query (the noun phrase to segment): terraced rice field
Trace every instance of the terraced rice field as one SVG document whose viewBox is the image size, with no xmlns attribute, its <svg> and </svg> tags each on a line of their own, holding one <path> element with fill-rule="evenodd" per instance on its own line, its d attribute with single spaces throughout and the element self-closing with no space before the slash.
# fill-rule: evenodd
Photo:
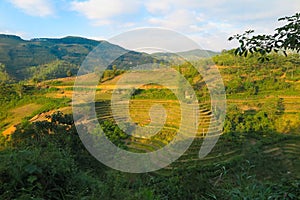
<svg viewBox="0 0 300 200">
<path fill-rule="evenodd" d="M 131 100 L 129 105 L 130 111 L 130 116 L 135 123 L 141 126 L 148 126 L 151 120 L 149 115 L 149 111 L 152 106 L 156 104 L 163 105 L 166 111 L 167 118 L 163 128 L 154 136 L 148 138 L 131 137 L 125 141 L 127 145 L 129 151 L 143 153 L 155 151 L 163 147 L 173 140 L 177 133 L 178 132 L 181 120 L 181 114 L 180 105 L 178 101 L 172 100 Z M 187 162 L 195 160 L 199 160 L 198 153 L 202 144 L 203 139 L 207 134 L 209 126 L 213 130 L 215 134 L 221 135 L 223 130 L 218 130 L 218 128 L 214 128 L 215 121 L 211 111 L 206 107 L 209 107 L 206 104 L 200 105 L 199 112 L 198 130 L 196 138 L 190 147 L 186 152 L 179 160 L 178 162 Z M 99 121 L 106 120 L 113 120 L 112 112 L 111 108 L 110 101 L 100 101 L 96 103 L 96 111 Z M 227 152 L 223 153 L 229 158 L 232 154 L 237 152 Z M 214 154 L 212 158 L 217 158 Z M 206 159 L 210 159 L 209 157 Z"/>
<path fill-rule="evenodd" d="M 158 104 L 163 106 L 167 117 L 164 126 L 156 135 L 149 138 L 135 137 L 129 137 L 125 142 L 128 151 L 142 153 L 152 152 L 162 148 L 173 140 L 177 133 L 182 119 L 181 116 L 182 115 L 179 102 L 175 100 L 151 99 L 144 100 L 136 99 L 131 99 L 129 106 L 129 113 L 132 120 L 138 125 L 142 127 L 148 126 L 151 122 L 149 112 L 152 106 Z M 207 157 L 199 160 L 199 151 L 203 142 L 204 138 L 207 134 L 209 126 L 213 130 L 215 134 L 221 135 L 222 131 L 215 127 L 215 119 L 210 109 L 210 105 L 206 102 L 202 102 L 199 106 L 199 120 L 197 124 L 198 130 L 196 137 L 187 151 L 176 161 L 163 170 L 182 168 L 201 165 L 202 166 L 217 163 L 229 163 L 234 160 L 242 158 L 245 154 L 245 149 L 233 142 L 223 141 L 219 141 Z M 300 169 L 300 165 L 299 161 L 300 151 L 299 147 L 300 145 L 299 139 L 295 140 L 290 140 L 292 139 L 268 145 L 262 147 L 262 156 L 273 158 L 276 157 L 287 171 L 291 172 L 296 169 Z M 97 102 L 95 103 L 97 116 L 99 121 L 110 120 L 114 120 L 110 101 L 112 90 L 111 84 L 115 83 L 117 78 L 106 82 L 100 90 L 96 91 L 96 96 Z M 300 121 L 295 116 L 296 113 L 300 113 L 300 97 L 287 96 L 277 96 L 283 99 L 283 103 L 285 108 L 282 118 L 289 120 L 292 126 Z M 269 98 L 253 99 L 249 98 L 243 99 L 229 99 L 226 103 L 236 105 L 244 110 L 255 109 L 258 104 L 263 104 L 269 99 L 275 97 L 271 96 Z M 259 142 L 255 140 L 247 143 L 246 148 L 257 146 Z M 58 93 L 71 86 L 65 86 L 53 86 L 59 88 Z M 72 91 L 67 90 L 68 94 L 72 96 Z M 67 93 L 64 93 L 57 97 L 60 98 Z M 121 108 L 118 112 L 125 112 Z M 164 173 L 162 171 L 158 173 Z"/>
<path fill-rule="evenodd" d="M 206 135 L 209 126 L 214 127 L 214 117 L 207 105 L 203 104 L 200 108 L 198 127 L 198 132 L 193 142 L 186 152 L 177 160 L 169 166 L 157 172 L 162 174 L 167 173 L 172 169 L 180 169 L 198 166 L 212 165 L 216 163 L 231 163 L 240 160 L 247 159 L 244 157 L 249 155 L 249 150 L 257 148 L 258 149 L 262 149 L 261 156 L 265 158 L 276 159 L 281 166 L 289 173 L 299 173 L 300 165 L 299 159 L 300 153 L 300 142 L 299 138 L 294 140 L 290 139 L 272 143 L 268 145 L 261 145 L 259 141 L 255 140 L 247 140 L 245 144 L 239 145 L 233 141 L 231 142 L 223 139 L 222 137 L 206 158 L 199 159 L 199 151 Z M 167 113 L 167 117 L 165 125 L 159 133 L 149 139 L 134 137 L 130 137 L 125 142 L 128 148 L 128 151 L 143 153 L 151 152 L 160 149 L 169 143 L 175 136 L 177 132 L 181 117 L 180 106 L 177 101 L 169 100 L 134 100 L 136 99 L 130 101 L 130 116 L 137 125 L 146 126 L 150 123 L 149 110 L 154 104 L 159 104 L 163 105 Z M 96 103 L 96 111 L 98 115 L 98 120 L 113 120 L 112 112 L 110 106 L 110 101 L 100 101 Z M 216 134 L 222 134 L 222 130 L 216 130 Z M 266 168 L 267 171 L 272 169 Z"/>
</svg>

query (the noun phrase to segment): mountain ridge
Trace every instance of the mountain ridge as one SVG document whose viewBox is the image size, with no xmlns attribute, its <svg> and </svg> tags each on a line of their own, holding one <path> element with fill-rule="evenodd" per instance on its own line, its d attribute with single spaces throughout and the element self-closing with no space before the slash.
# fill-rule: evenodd
<svg viewBox="0 0 300 200">
<path fill-rule="evenodd" d="M 101 46 L 108 59 L 118 57 L 109 67 L 110 69 L 114 64 L 120 69 L 127 69 L 134 68 L 135 66 L 147 63 L 160 63 L 163 61 L 172 61 L 172 59 L 167 59 L 164 57 L 174 57 L 174 55 L 168 54 L 161 57 L 159 53 L 154 55 L 125 49 L 122 47 L 108 42 L 104 40 L 95 40 L 77 36 L 68 36 L 60 38 L 35 38 L 27 40 L 22 39 L 20 36 L 14 35 L 0 34 L 0 63 L 5 65 L 5 71 L 13 80 L 24 80 L 31 77 L 27 74 L 29 68 L 43 66 L 45 69 L 45 65 L 51 65 L 52 62 L 60 61 L 64 62 L 64 67 L 67 62 L 72 66 L 72 74 L 76 73 L 76 68 L 78 69 L 88 54 L 100 44 L 104 44 Z M 196 59 L 203 57 L 208 57 L 202 54 L 197 50 L 193 50 L 189 52 L 181 52 L 186 56 L 190 56 Z M 73 65 L 77 66 L 75 69 Z"/>
</svg>

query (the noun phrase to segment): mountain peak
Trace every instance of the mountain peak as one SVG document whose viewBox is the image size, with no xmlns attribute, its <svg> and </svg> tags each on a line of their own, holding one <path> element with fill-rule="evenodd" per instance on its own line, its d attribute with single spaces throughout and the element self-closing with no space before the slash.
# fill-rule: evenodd
<svg viewBox="0 0 300 200">
<path fill-rule="evenodd" d="M 21 41 L 25 41 L 20 37 L 15 35 L 4 34 L 0 34 L 0 39 L 12 39 Z"/>
</svg>

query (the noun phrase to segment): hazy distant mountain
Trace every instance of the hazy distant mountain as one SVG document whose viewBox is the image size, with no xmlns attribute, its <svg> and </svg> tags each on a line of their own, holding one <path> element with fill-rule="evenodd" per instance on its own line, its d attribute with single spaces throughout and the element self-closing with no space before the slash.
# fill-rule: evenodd
<svg viewBox="0 0 300 200">
<path fill-rule="evenodd" d="M 219 54 L 220 53 L 208 50 L 195 49 L 195 50 L 186 51 L 182 52 L 172 53 L 161 53 L 161 52 L 150 54 L 152 55 L 156 58 L 158 59 L 162 59 L 175 62 L 183 62 L 184 60 L 193 61 L 191 60 L 196 60 L 204 58 L 209 58 Z"/>
<path fill-rule="evenodd" d="M 216 52 L 208 50 L 194 49 L 196 50 L 192 50 L 183 52 L 178 52 L 177 54 L 186 58 L 189 57 L 191 59 L 207 58 L 212 57 L 221 53 L 217 52 Z"/>
<path fill-rule="evenodd" d="M 102 50 L 105 54 L 105 56 L 112 57 L 125 53 L 110 65 L 115 65 L 119 68 L 126 69 L 141 64 L 158 61 L 151 56 L 147 54 L 127 50 L 119 46 L 110 43 L 106 41 L 99 41 L 78 37 L 67 37 L 58 39 L 48 38 L 38 38 L 30 40 L 24 40 L 17 36 L 0 34 L 0 63 L 4 64 L 6 72 L 12 77 L 18 80 L 20 80 L 31 77 L 28 71 L 32 71 L 35 67 L 43 66 L 43 68 L 47 67 L 51 67 L 53 62 L 59 61 L 63 61 L 65 69 L 66 63 L 69 63 L 72 67 L 72 71 L 76 73 L 76 71 L 86 57 L 94 48 L 100 44 L 102 45 Z M 74 68 L 75 64 L 76 68 Z"/>
</svg>

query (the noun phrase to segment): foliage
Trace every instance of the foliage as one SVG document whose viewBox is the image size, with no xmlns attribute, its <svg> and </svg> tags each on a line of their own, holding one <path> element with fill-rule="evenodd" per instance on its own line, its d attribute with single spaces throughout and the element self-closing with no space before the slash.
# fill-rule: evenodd
<svg viewBox="0 0 300 200">
<path fill-rule="evenodd" d="M 261 56 L 261 61 L 270 60 L 265 55 L 273 51 L 277 52 L 282 51 L 286 56 L 288 51 L 296 51 L 298 54 L 300 51 L 300 42 L 299 44 L 300 38 L 300 13 L 297 13 L 292 16 L 289 16 L 281 18 L 277 21 L 285 21 L 287 24 L 281 27 L 275 29 L 275 33 L 272 35 L 258 35 L 250 37 L 248 36 L 254 32 L 253 30 L 246 31 L 244 34 L 238 34 L 233 36 L 228 39 L 231 40 L 235 39 L 239 41 L 240 47 L 236 49 L 235 53 L 241 56 L 242 55 L 247 56 L 249 51 L 251 53 L 255 52 L 259 52 Z"/>
<path fill-rule="evenodd" d="M 129 200 L 140 199 L 296 199 L 300 196 L 300 171 L 298 147 L 300 143 L 300 138 L 290 134 L 278 134 L 276 127 L 279 119 L 284 116 L 286 109 L 285 99 L 277 96 L 279 94 L 298 94 L 296 81 L 299 76 L 298 65 L 299 55 L 290 53 L 287 57 L 276 54 L 269 54 L 270 61 L 266 63 L 257 62 L 260 53 L 254 53 L 246 57 L 234 57 L 234 50 L 225 51 L 213 58 L 217 65 L 223 66 L 219 69 L 224 78 L 229 103 L 224 131 L 212 152 L 204 159 L 196 161 L 198 150 L 204 139 L 195 138 L 194 145 L 185 154 L 170 166 L 159 171 L 142 174 L 133 174 L 118 172 L 103 165 L 90 155 L 83 145 L 77 133 L 72 116 L 59 112 L 47 117 L 47 120 L 30 123 L 25 119 L 17 127 L 15 133 L 7 137 L 0 136 L 0 199 L 125 199 Z M 34 114 L 68 105 L 69 99 L 54 99 L 43 96 L 54 89 L 34 86 L 22 83 L 14 84 L 0 83 L 1 120 L 6 119 L 7 110 L 33 102 L 44 106 Z M 113 120 L 99 121 L 101 127 L 110 141 L 128 151 L 129 143 L 134 141 L 119 128 Z M 199 96 L 209 95 L 201 76 L 189 62 L 172 67 L 184 75 Z M 160 98 L 175 99 L 174 95 L 170 90 L 164 89 L 136 90 L 132 98 Z M 122 72 L 116 65 L 106 71 L 105 77 L 107 81 Z M 48 85 L 59 86 L 73 85 L 72 81 L 67 83 L 57 80 L 44 83 Z M 161 136 L 149 139 L 151 145 L 163 146 L 162 141 L 154 141 Z M 66 46 L 74 43 L 73 38 L 68 38 L 63 41 Z M 206 60 L 202 60 L 197 63 L 206 67 L 212 64 Z M 161 137 L 164 142 L 174 139 L 170 137 Z M 65 61 L 57 61 L 56 63 L 70 65 Z M 60 44 L 61 40 L 54 40 L 50 42 Z M 87 42 L 76 38 L 77 43 Z M 23 41 L 17 38 L 8 38 L 12 40 Z M 250 107 L 249 100 L 255 100 Z M 109 107 L 104 103 L 102 107 Z M 34 42 L 40 42 L 37 38 Z"/>
<path fill-rule="evenodd" d="M 1 162 L 0 166 L 1 170 L 0 175 L 1 179 L 0 194 L 1 199 L 29 199 L 33 198 L 35 199 L 39 198 L 48 199 L 62 199 L 67 197 L 70 199 L 79 199 L 87 196 L 91 197 L 101 190 L 101 186 L 98 181 L 78 169 L 72 157 L 67 151 L 58 149 L 55 147 L 47 147 L 46 150 L 41 147 L 36 147 L 29 149 L 23 149 L 21 148 L 17 150 L 12 149 L 8 149 L 4 151 L 1 151 Z"/>
<path fill-rule="evenodd" d="M 101 50 L 106 54 L 107 60 L 113 60 L 113 62 L 109 64 L 108 69 L 112 70 L 113 66 L 117 66 L 118 69 L 129 69 L 134 68 L 140 65 L 152 63 L 158 63 L 162 61 L 153 57 L 149 54 L 131 51 L 126 50 L 116 45 L 111 44 L 105 41 L 98 41 L 77 37 L 67 37 L 58 39 L 42 38 L 33 39 L 28 41 L 24 40 L 17 36 L 5 35 L 0 35 L 0 63 L 5 64 L 8 75 L 17 80 L 23 80 L 28 78 L 28 71 L 33 76 L 37 76 L 38 79 L 46 79 L 62 77 L 68 77 L 67 71 L 71 70 L 72 74 L 76 74 L 79 67 L 90 52 L 99 45 L 101 45 Z M 58 68 L 56 65 L 62 65 L 64 70 Z M 39 75 L 39 71 L 44 74 Z M 99 63 L 99 60 L 94 62 Z"/>
<path fill-rule="evenodd" d="M 110 141 L 116 145 L 117 146 L 126 149 L 126 146 L 124 141 L 128 138 L 129 138 L 129 135 L 128 135 L 121 130 L 118 126 L 116 126 L 114 122 L 109 120 L 105 120 L 100 123 L 100 125 L 102 129 Z"/>
<path fill-rule="evenodd" d="M 27 114 L 27 120 L 38 114 L 63 107 L 66 107 L 71 100 L 67 98 L 58 99 L 45 97 L 45 93 L 49 92 L 53 89 L 41 88 L 30 85 L 27 85 L 22 83 L 12 84 L 0 83 L 0 105 L 2 109 L 0 111 L 0 123 L 1 131 L 8 125 L 5 121 L 6 119 L 10 119 L 12 114 L 11 115 L 11 110 L 15 108 L 33 103 L 41 105 L 39 109 L 31 112 Z"/>
<path fill-rule="evenodd" d="M 103 73 L 101 78 L 101 82 L 104 82 L 112 79 L 119 75 L 123 74 L 124 72 L 125 74 L 125 70 L 117 69 L 115 65 L 114 64 L 113 69 L 110 70 L 110 69 L 105 70 Z"/>
<path fill-rule="evenodd" d="M 10 77 L 7 72 L 5 68 L 5 65 L 1 63 L 0 64 L 0 83 L 3 82 L 8 82 L 10 79 Z"/>
<path fill-rule="evenodd" d="M 299 190 L 297 189 L 298 181 L 292 183 L 288 181 L 283 180 L 276 184 L 269 182 L 263 182 L 257 179 L 253 173 L 256 166 L 252 164 L 247 160 L 240 167 L 239 173 L 235 173 L 233 177 L 226 177 L 227 173 L 223 178 L 228 182 L 224 189 L 222 189 L 224 193 L 224 197 L 227 199 L 286 199 L 296 199 L 298 192 L 293 191 L 294 189 Z"/>
<path fill-rule="evenodd" d="M 249 96 L 258 95 L 262 94 L 266 92 L 272 94 L 276 93 L 280 91 L 286 94 L 287 92 L 292 90 L 292 86 L 291 82 L 296 82 L 294 81 L 300 80 L 299 61 L 300 59 L 299 54 L 290 54 L 286 57 L 278 54 L 272 53 L 268 55 L 270 60 L 267 62 L 261 63 L 258 59 L 260 55 L 258 53 L 254 53 L 246 57 L 236 57 L 233 50 L 228 51 L 224 51 L 219 55 L 213 57 L 214 62 L 219 66 L 221 66 L 220 71 L 224 78 L 225 83 L 226 91 L 228 95 L 234 94 L 243 93 Z"/>
<path fill-rule="evenodd" d="M 270 134 L 275 132 L 275 122 L 278 117 L 284 112 L 284 106 L 282 102 L 282 99 L 278 98 L 279 99 L 271 99 L 267 101 L 262 105 L 260 110 L 256 111 L 257 110 L 252 110 L 244 111 L 234 105 L 229 106 L 227 110 L 226 120 L 224 126 L 224 134 L 235 133 L 244 134 L 249 133 L 253 133 Z"/>
<path fill-rule="evenodd" d="M 264 145 L 256 145 L 254 149 L 245 148 L 243 158 L 224 163 L 204 161 L 195 166 L 191 165 L 187 168 L 183 166 L 165 174 L 163 170 L 156 173 L 136 174 L 121 173 L 107 168 L 102 165 L 89 154 L 82 144 L 76 132 L 72 116 L 58 112 L 49 117 L 49 121 L 44 121 L 32 123 L 24 123 L 17 127 L 17 131 L 12 135 L 5 148 L 0 150 L 1 161 L 0 166 L 0 199 L 7 199 L 126 199 L 130 200 L 137 199 L 241 199 L 296 199 L 299 195 L 299 179 L 286 179 L 282 178 L 273 182 L 257 176 L 261 173 L 271 174 L 277 173 L 279 178 L 286 170 L 280 168 L 282 163 L 273 159 L 276 158 L 263 156 L 261 152 Z M 111 121 L 102 122 L 102 127 L 113 135 L 108 135 L 109 139 L 113 140 L 115 136 L 120 137 L 119 131 Z M 263 141 L 268 141 L 267 145 L 285 139 L 277 134 L 266 138 L 259 138 Z M 271 170 L 266 169 L 261 172 L 262 165 L 271 161 L 276 169 Z M 220 138 L 219 145 L 228 145 L 228 135 Z M 240 149 L 241 143 L 235 143 L 233 147 Z M 250 135 L 245 135 L 247 141 Z M 250 144 L 242 143 L 249 146 Z"/>
<path fill-rule="evenodd" d="M 29 79 L 31 79 L 37 81 L 41 81 L 58 78 L 69 77 L 73 75 L 71 74 L 77 74 L 77 72 L 79 68 L 79 66 L 69 63 L 65 61 L 58 61 L 58 60 L 44 65 L 40 65 L 27 68 L 21 72 L 25 75 L 24 78 Z"/>
<path fill-rule="evenodd" d="M 87 173 L 80 170 L 76 160 L 81 159 L 87 154 L 80 145 L 80 141 L 76 134 L 72 118 L 69 116 L 56 113 L 51 117 L 50 121 L 38 122 L 31 124 L 26 123 L 19 126 L 16 132 L 11 136 L 10 147 L 1 151 L 0 178 L 1 185 L 0 188 L 1 199 L 25 199 L 32 198 L 55 199 L 62 199 L 66 198 L 71 199 L 91 198 L 100 195 L 103 186 L 100 181 L 95 179 Z"/>
<path fill-rule="evenodd" d="M 173 92 L 171 90 L 167 89 L 157 89 L 151 88 L 153 89 L 138 89 L 134 90 L 134 93 L 133 93 L 131 98 L 136 99 L 167 99 L 176 100 L 177 98 Z"/>
</svg>

